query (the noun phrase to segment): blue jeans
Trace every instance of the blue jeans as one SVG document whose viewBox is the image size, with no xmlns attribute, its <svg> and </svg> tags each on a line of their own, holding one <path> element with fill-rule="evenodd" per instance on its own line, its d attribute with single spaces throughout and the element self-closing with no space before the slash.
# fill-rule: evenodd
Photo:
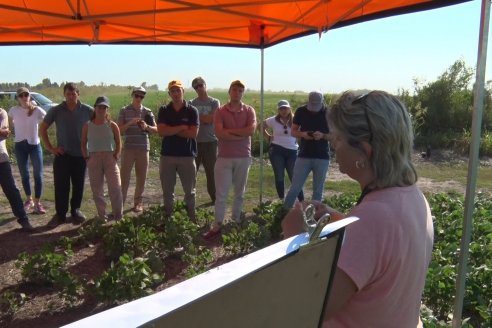
<svg viewBox="0 0 492 328">
<path fill-rule="evenodd" d="M 295 164 L 293 180 L 284 202 L 284 207 L 291 208 L 294 204 L 296 197 L 306 181 L 308 176 L 311 171 L 313 172 L 313 195 L 311 199 L 321 201 L 322 199 L 325 179 L 328 171 L 329 163 L 329 159 L 304 158 L 298 157 Z"/>
<path fill-rule="evenodd" d="M 294 167 L 297 157 L 297 150 L 288 149 L 284 147 L 275 144 L 271 144 L 269 151 L 269 156 L 272 167 L 274 173 L 276 190 L 279 198 L 284 199 L 285 192 L 284 181 L 285 172 L 286 170 L 290 181 L 292 182 Z M 301 202 L 304 198 L 302 188 L 297 197 Z"/>
<path fill-rule="evenodd" d="M 33 167 L 33 171 L 35 190 L 34 198 L 38 199 L 41 197 L 43 185 L 43 158 L 42 149 L 40 144 L 34 145 L 29 144 L 26 139 L 15 143 L 15 154 L 25 194 L 29 197 L 32 195 L 30 182 L 29 167 L 29 157 Z"/>
<path fill-rule="evenodd" d="M 28 218 L 24 208 L 21 196 L 19 191 L 15 184 L 15 181 L 12 174 L 10 163 L 8 161 L 0 163 L 0 185 L 10 204 L 14 216 L 18 218 L 20 222 L 28 222 Z"/>
</svg>

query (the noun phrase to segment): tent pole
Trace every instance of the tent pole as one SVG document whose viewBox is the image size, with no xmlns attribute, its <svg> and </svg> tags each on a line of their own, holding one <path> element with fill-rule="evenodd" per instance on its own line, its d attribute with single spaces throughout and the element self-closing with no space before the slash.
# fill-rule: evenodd
<svg viewBox="0 0 492 328">
<path fill-rule="evenodd" d="M 264 49 L 262 46 L 261 51 L 261 78 L 260 101 L 260 116 L 258 125 L 260 128 L 259 134 L 260 150 L 260 173 L 259 171 L 260 183 L 259 202 L 262 203 L 263 190 L 264 160 L 263 155 L 264 151 L 263 142 L 263 133 L 264 111 Z"/>
<path fill-rule="evenodd" d="M 462 314 L 466 280 L 467 264 L 472 227 L 476 182 L 478 166 L 480 140 L 481 136 L 481 128 L 484 104 L 486 63 L 489 25 L 490 15 L 490 0 L 482 0 L 480 27 L 477 61 L 476 76 L 476 80 L 474 90 L 474 97 L 472 121 L 472 129 L 467 181 L 465 200 L 464 218 L 460 251 L 454 308 L 453 315 L 452 327 L 455 328 L 461 327 Z"/>
</svg>

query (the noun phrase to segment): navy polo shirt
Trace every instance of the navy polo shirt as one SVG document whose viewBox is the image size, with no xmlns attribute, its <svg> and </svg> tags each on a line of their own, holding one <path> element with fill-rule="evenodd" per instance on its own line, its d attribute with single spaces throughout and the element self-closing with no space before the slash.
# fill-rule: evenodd
<svg viewBox="0 0 492 328">
<path fill-rule="evenodd" d="M 299 131 L 319 131 L 326 134 L 329 133 L 328 125 L 326 119 L 326 107 L 324 107 L 318 112 L 312 112 L 307 109 L 307 106 L 302 106 L 295 111 L 293 123 L 299 126 Z M 307 158 L 326 159 L 330 159 L 329 150 L 329 143 L 325 139 L 317 140 L 307 140 L 301 137 L 299 148 L 298 157 Z"/>
<path fill-rule="evenodd" d="M 188 102 L 185 102 L 184 106 L 178 111 L 174 110 L 172 102 L 167 105 L 159 108 L 157 124 L 162 123 L 171 126 L 187 125 L 192 126 L 199 126 L 199 121 L 198 110 Z M 184 138 L 177 135 L 163 137 L 161 148 L 161 155 L 164 156 L 192 157 L 196 157 L 197 153 L 197 148 L 196 139 L 192 138 Z"/>
</svg>

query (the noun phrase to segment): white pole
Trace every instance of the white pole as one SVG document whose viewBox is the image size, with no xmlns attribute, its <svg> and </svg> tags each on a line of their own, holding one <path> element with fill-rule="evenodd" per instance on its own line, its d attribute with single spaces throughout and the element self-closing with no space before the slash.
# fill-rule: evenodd
<svg viewBox="0 0 492 328">
<path fill-rule="evenodd" d="M 261 46 L 261 72 L 260 101 L 260 114 L 259 121 L 256 125 L 260 127 L 259 131 L 260 153 L 260 165 L 259 180 L 260 184 L 259 189 L 260 189 L 259 194 L 259 200 L 260 204 L 262 203 L 263 187 L 263 176 L 264 164 L 263 155 L 264 151 L 263 146 L 263 132 L 264 110 L 264 40 L 264 33 L 265 25 L 261 25 L 261 40 L 260 38 Z"/>
<path fill-rule="evenodd" d="M 258 126 L 260 126 L 260 132 L 259 130 L 260 139 L 259 137 L 260 145 L 260 169 L 259 176 L 260 184 L 259 189 L 260 187 L 259 198 L 260 204 L 262 203 L 263 185 L 263 172 L 264 164 L 263 155 L 264 151 L 263 146 L 263 129 L 262 125 L 264 120 L 264 49 L 262 46 L 261 51 L 261 76 L 260 99 L 260 116 Z"/>
<path fill-rule="evenodd" d="M 476 77 L 474 92 L 474 98 L 472 122 L 472 130 L 468 170 L 467 185 L 465 199 L 464 217 L 458 269 L 452 327 L 457 328 L 461 327 L 463 305 L 463 301 L 465 292 L 467 265 L 469 250 L 469 245 L 471 238 L 475 193 L 477 173 L 481 132 L 481 127 L 484 103 L 484 93 L 487 50 L 490 13 L 490 0 L 482 0 L 481 18 L 477 60 Z"/>
</svg>

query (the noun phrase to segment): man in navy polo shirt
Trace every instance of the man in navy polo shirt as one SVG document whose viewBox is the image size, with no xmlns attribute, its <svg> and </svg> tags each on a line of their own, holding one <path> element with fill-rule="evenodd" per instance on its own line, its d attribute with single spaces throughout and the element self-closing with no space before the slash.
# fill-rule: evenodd
<svg viewBox="0 0 492 328">
<path fill-rule="evenodd" d="M 293 176 L 291 186 L 284 200 L 284 207 L 289 209 L 293 206 L 296 198 L 307 179 L 310 172 L 313 171 L 313 189 L 312 200 L 322 201 L 324 182 L 328 172 L 329 162 L 328 124 L 325 117 L 326 113 L 326 109 L 323 96 L 320 92 L 314 91 L 309 93 L 307 104 L 297 109 L 294 115 L 291 131 L 292 136 L 300 139 L 300 143 L 298 155 L 295 163 Z"/>
<path fill-rule="evenodd" d="M 174 190 L 176 182 L 176 173 L 178 174 L 185 194 L 184 200 L 187 208 L 187 214 L 193 220 L 195 220 L 196 169 L 195 160 L 197 153 L 197 147 L 196 138 L 198 133 L 199 121 L 198 110 L 189 103 L 184 100 L 184 89 L 180 80 L 171 80 L 168 85 L 168 92 L 171 98 L 171 102 L 168 105 L 160 107 L 158 115 L 157 126 L 159 135 L 163 137 L 161 151 L 159 170 L 164 202 L 165 214 L 169 216 L 172 214 L 174 203 Z"/>
</svg>

